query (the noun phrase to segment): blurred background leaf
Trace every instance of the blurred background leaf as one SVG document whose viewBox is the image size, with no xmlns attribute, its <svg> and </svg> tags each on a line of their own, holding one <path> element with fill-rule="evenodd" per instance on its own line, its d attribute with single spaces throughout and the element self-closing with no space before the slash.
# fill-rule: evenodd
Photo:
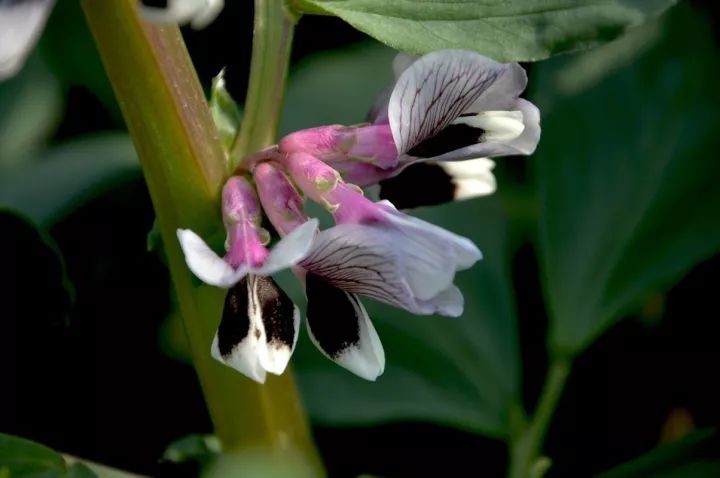
<svg viewBox="0 0 720 478">
<path fill-rule="evenodd" d="M 0 477 L 4 473 L 11 478 L 91 478 L 97 476 L 86 466 L 80 463 L 68 465 L 60 454 L 44 446 L 26 439 L 0 433 Z"/>
<path fill-rule="evenodd" d="M 640 296 L 651 288 L 670 285 L 692 266 L 720 250 L 720 223 L 718 219 L 720 163 L 714 159 L 720 146 L 720 123 L 718 116 L 720 69 L 711 31 L 706 20 L 685 6 L 674 9 L 666 21 L 664 39 L 631 65 L 614 72 L 595 87 L 557 103 L 543 119 L 543 136 L 535 159 L 541 211 L 539 229 L 545 287 L 551 313 L 551 343 L 556 350 L 579 351 L 622 314 L 637 306 Z M 553 91 L 551 82 L 567 67 L 578 68 L 576 59 L 556 59 L 537 66 L 540 77 L 536 90 Z"/>
<path fill-rule="evenodd" d="M 599 478 L 633 478 L 637 477 L 658 478 L 714 478 L 720 475 L 720 438 L 716 431 L 706 430 L 694 432 L 678 442 L 664 444 L 642 456 L 599 475 Z"/>
<path fill-rule="evenodd" d="M 376 42 L 367 41 L 342 50 L 330 50 L 315 54 L 304 60 L 291 70 L 280 130 L 281 136 L 300 129 L 329 124 L 356 124 L 365 121 L 367 114 L 379 94 L 393 82 L 393 76 L 391 64 L 395 55 L 394 51 Z"/>
<path fill-rule="evenodd" d="M 587 48 L 612 40 L 621 34 L 629 27 L 638 25 L 674 4 L 675 0 L 607 0 L 600 2 L 589 0 L 509 0 L 498 2 L 438 0 L 428 1 L 345 0 L 341 2 L 330 0 L 297 0 L 296 4 L 300 10 L 336 15 L 360 30 L 396 49 L 418 54 L 448 48 L 475 50 L 499 61 L 536 61 L 558 53 Z"/>
<path fill-rule="evenodd" d="M 341 425 L 364 425 L 405 420 L 415 420 L 435 422 L 496 437 L 508 434 L 510 408 L 519 400 L 519 364 L 512 290 L 509 266 L 513 243 L 504 214 L 496 200 L 484 199 L 418 211 L 418 216 L 462 235 L 467 235 L 477 242 L 485 257 L 477 266 L 459 276 L 458 284 L 465 296 L 465 313 L 461 318 L 417 317 L 399 310 L 365 301 L 384 346 L 387 358 L 385 372 L 374 384 L 361 380 L 324 358 L 305 339 L 296 355 L 297 370 L 308 409 L 313 419 L 322 424 Z"/>
<path fill-rule="evenodd" d="M 0 84 L 0 172 L 5 174 L 4 170 L 21 162 L 41 150 L 60 119 L 63 103 L 61 88 L 57 79 L 37 55 L 32 55 L 21 72 L 16 76 Z"/>
<path fill-rule="evenodd" d="M 83 204 L 98 194 L 124 182 L 139 177 L 140 171 L 132 144 L 128 135 L 123 133 L 107 133 L 96 136 L 77 138 L 42 154 L 37 160 L 22 163 L 11 169 L 6 170 L 0 179 L 0 206 L 18 211 L 39 225 L 48 227 L 60 220 L 74 208 Z"/>
</svg>

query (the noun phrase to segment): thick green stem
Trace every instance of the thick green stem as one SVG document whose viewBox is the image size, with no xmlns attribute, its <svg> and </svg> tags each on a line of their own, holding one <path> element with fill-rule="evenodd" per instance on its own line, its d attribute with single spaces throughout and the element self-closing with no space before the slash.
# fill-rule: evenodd
<svg viewBox="0 0 720 478">
<path fill-rule="evenodd" d="M 255 0 L 254 38 L 249 83 L 244 107 L 242 124 L 231 149 L 230 157 L 233 166 L 241 165 L 243 158 L 247 155 L 273 144 L 275 140 L 282 110 L 290 54 L 296 18 L 288 11 L 283 0 Z"/>
<path fill-rule="evenodd" d="M 82 5 L 138 153 L 159 224 L 193 359 L 216 431 L 226 451 L 233 452 L 257 449 L 286 456 L 300 454 L 317 469 L 321 470 L 291 373 L 269 378 L 263 387 L 211 359 L 210 345 L 221 314 L 225 291 L 202 285 L 193 278 L 186 266 L 175 235 L 178 228 L 190 228 L 206 238 L 222 228 L 219 213 L 219 192 L 229 170 L 201 88 L 178 28 L 147 25 L 138 17 L 136 0 L 82 0 Z"/>
<path fill-rule="evenodd" d="M 550 422 L 562 392 L 569 373 L 571 369 L 572 360 L 565 358 L 555 358 L 551 363 L 538 405 L 529 422 L 517 433 L 512 438 L 510 445 L 510 465 L 508 478 L 534 478 L 541 475 L 550 463 L 541 461 L 542 445 Z"/>
</svg>

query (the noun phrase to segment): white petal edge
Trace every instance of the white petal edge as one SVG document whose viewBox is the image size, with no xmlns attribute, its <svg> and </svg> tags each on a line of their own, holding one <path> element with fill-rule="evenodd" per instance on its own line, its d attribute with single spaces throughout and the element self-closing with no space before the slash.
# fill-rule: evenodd
<svg viewBox="0 0 720 478">
<path fill-rule="evenodd" d="M 290 347 L 285 344 L 279 347 L 275 346 L 272 342 L 267 344 L 263 347 L 259 348 L 259 361 L 262 367 L 268 372 L 277 375 L 281 375 L 286 369 L 290 359 L 295 349 L 299 335 L 300 319 L 300 312 L 297 306 L 294 306 L 293 315 L 293 324 L 294 336 L 293 343 Z"/>
<path fill-rule="evenodd" d="M 223 8 L 224 4 L 224 0 L 168 0 L 168 5 L 164 8 L 147 6 L 139 3 L 140 12 L 144 19 L 150 22 L 161 24 L 185 24 L 190 23 L 194 29 L 202 29 L 214 20 Z"/>
<path fill-rule="evenodd" d="M 234 285 L 247 274 L 248 270 L 245 266 L 236 270 L 226 262 L 213 251 L 209 247 L 200 237 L 191 230 L 187 229 L 177 229 L 177 236 L 187 264 L 189 269 L 201 280 L 207 284 L 223 288 L 228 288 Z"/>
<path fill-rule="evenodd" d="M 496 179 L 492 171 L 496 163 L 488 158 L 478 158 L 464 161 L 436 163 L 449 175 L 453 178 L 452 181 L 456 188 L 454 200 L 466 200 L 492 194 L 496 191 L 497 187 Z"/>
<path fill-rule="evenodd" d="M 279 271 L 293 266 L 302 260 L 310 251 L 313 245 L 318 228 L 319 223 L 317 219 L 313 218 L 299 226 L 286 236 L 281 239 L 271 250 L 263 265 L 259 268 L 253 270 L 254 273 L 261 275 L 270 275 Z"/>
<path fill-rule="evenodd" d="M 0 2 L 0 81 L 14 75 L 21 69 L 41 34 L 44 26 L 55 2 L 51 0 L 36 0 L 11 3 Z"/>
<path fill-rule="evenodd" d="M 370 381 L 375 381 L 385 370 L 385 359 L 384 348 L 363 304 L 356 295 L 345 292 L 349 299 L 355 305 L 356 315 L 360 317 L 358 324 L 359 339 L 358 344 L 348 347 L 336 357 L 332 357 L 324 351 L 316 339 L 308 322 L 306 321 L 307 329 L 309 337 L 318 350 L 329 359 L 361 378 Z"/>
</svg>

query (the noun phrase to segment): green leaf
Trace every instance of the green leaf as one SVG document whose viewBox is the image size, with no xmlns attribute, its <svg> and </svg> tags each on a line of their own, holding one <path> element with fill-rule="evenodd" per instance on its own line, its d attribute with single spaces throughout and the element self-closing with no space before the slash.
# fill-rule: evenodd
<svg viewBox="0 0 720 478">
<path fill-rule="evenodd" d="M 656 287 L 668 287 L 695 264 L 720 250 L 720 223 L 717 219 L 720 206 L 720 162 L 715 160 L 720 144 L 720 124 L 715 106 L 720 103 L 720 72 L 711 30 L 706 20 L 686 6 L 677 9 L 664 27 L 664 38 L 637 61 L 609 75 L 596 87 L 556 102 L 543 119 L 543 135 L 535 160 L 539 188 L 540 214 L 539 232 L 546 293 L 551 311 L 551 342 L 556 351 L 576 353 L 623 314 L 636 307 L 643 294 Z M 553 81 L 567 66 L 578 67 L 575 59 L 539 64 L 538 91 L 553 88 Z M 544 98 L 538 106 L 544 111 Z"/>
<path fill-rule="evenodd" d="M 447 48 L 474 50 L 500 61 L 536 61 L 558 53 L 588 48 L 608 41 L 620 35 L 629 27 L 641 24 L 650 17 L 657 15 L 673 4 L 674 0 L 508 0 L 502 2 L 442 0 L 300 0 L 294 3 L 300 11 L 336 15 L 360 30 L 396 49 L 419 54 Z"/>
<path fill-rule="evenodd" d="M 24 163 L 15 168 L 7 170 L 0 178 L 0 205 L 20 212 L 41 226 L 49 227 L 73 209 L 99 193 L 122 182 L 139 176 L 139 170 L 135 153 L 129 137 L 124 134 L 106 134 L 99 136 L 77 139 L 51 150 L 35 161 Z"/>
<path fill-rule="evenodd" d="M 41 149 L 55 127 L 61 115 L 62 103 L 60 86 L 45 64 L 36 55 L 32 55 L 20 73 L 9 80 L 0 83 L 0 168 L 6 168 L 18 164 Z"/>
<path fill-rule="evenodd" d="M 86 466 L 76 463 L 69 467 L 61 455 L 49 448 L 26 439 L 0 433 L 0 476 L 4 475 L 13 478 L 91 478 L 97 476 Z"/>
<path fill-rule="evenodd" d="M 484 199 L 413 212 L 425 219 L 476 240 L 486 258 L 470 270 L 460 274 L 457 282 L 465 297 L 465 313 L 461 318 L 419 317 L 365 300 L 386 352 L 386 371 L 374 384 L 361 380 L 323 357 L 306 342 L 299 347 L 296 361 L 299 378 L 309 412 L 318 423 L 333 425 L 362 425 L 401 420 L 430 421 L 499 437 L 507 435 L 510 409 L 519 397 L 519 365 L 510 267 L 511 243 L 505 215 L 495 200 Z"/>
<path fill-rule="evenodd" d="M 300 129 L 329 124 L 356 124 L 363 121 L 378 95 L 393 82 L 392 63 L 395 52 L 381 45 L 371 41 L 345 49 L 325 52 L 314 55 L 300 63 L 290 74 L 284 110 L 280 128 L 281 134 L 287 134 Z"/>
<path fill-rule="evenodd" d="M 176 463 L 181 463 L 191 461 L 197 462 L 201 464 L 207 464 L 221 453 L 221 444 L 217 437 L 213 435 L 188 435 L 172 442 L 165 451 L 163 455 L 163 459 Z"/>
<path fill-rule="evenodd" d="M 214 122 L 220 136 L 220 139 L 226 151 L 230 150 L 241 121 L 241 115 L 237 105 L 227 90 L 224 75 L 224 68 L 218 75 L 213 78 L 209 103 L 210 110 Z"/>
<path fill-rule="evenodd" d="M 659 478 L 671 478 L 675 477 L 692 478 L 712 478 L 720 476 L 720 459 L 718 455 L 720 448 L 720 442 L 717 432 L 708 430 L 695 432 L 678 442 L 662 445 L 640 457 L 599 475 L 599 478 L 632 478 L 636 477 Z"/>
</svg>

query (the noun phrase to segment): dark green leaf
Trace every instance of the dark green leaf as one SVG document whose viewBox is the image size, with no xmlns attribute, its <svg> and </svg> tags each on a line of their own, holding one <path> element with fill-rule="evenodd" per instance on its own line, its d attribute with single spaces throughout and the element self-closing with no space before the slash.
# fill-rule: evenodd
<svg viewBox="0 0 720 478">
<path fill-rule="evenodd" d="M 135 153 L 129 138 L 126 134 L 107 134 L 105 135 L 75 140 L 50 151 L 37 160 L 25 163 L 5 172 L 0 179 L 0 205 L 20 212 L 41 226 L 50 226 L 74 208 L 80 205 L 86 200 L 114 185 L 140 175 Z"/>
<path fill-rule="evenodd" d="M 494 436 L 505 436 L 508 430 L 509 410 L 519 397 L 519 371 L 514 309 L 510 275 L 510 242 L 505 216 L 495 200 L 483 199 L 421 211 L 419 215 L 425 219 L 471 238 L 477 242 L 486 258 L 466 272 L 460 274 L 458 284 L 466 297 L 465 312 L 461 318 L 417 317 L 397 310 L 368 303 L 368 308 L 386 351 L 386 371 L 375 383 L 363 381 L 324 358 L 307 344 L 301 347 L 297 355 L 298 371 L 307 406 L 312 417 L 320 423 L 336 425 L 358 425 L 403 420 L 423 420 L 445 424 Z"/>
<path fill-rule="evenodd" d="M 652 478 L 714 478 L 720 476 L 720 442 L 717 432 L 709 431 L 697 431 L 678 442 L 662 445 L 638 458 L 599 475 L 599 478 L 633 478 L 637 477 Z"/>
<path fill-rule="evenodd" d="M 90 478 L 98 476 L 84 465 L 76 463 L 68 467 L 62 456 L 49 448 L 26 439 L 0 433 L 0 476 L 6 476 L 12 478 Z"/>
<path fill-rule="evenodd" d="M 315 13 L 331 14 L 340 17 L 358 29 L 399 50 L 420 54 L 435 50 L 452 48 L 474 50 L 500 61 L 536 61 L 558 53 L 586 48 L 612 40 L 628 28 L 642 23 L 650 17 L 657 15 L 673 4 L 674 0 L 508 0 L 502 2 L 442 0 L 300 0 L 295 3 L 299 9 Z"/>
<path fill-rule="evenodd" d="M 720 146 L 720 123 L 718 116 L 720 69 L 709 23 L 686 6 L 675 10 L 663 30 L 663 40 L 632 64 L 609 75 L 598 86 L 556 102 L 543 120 L 544 134 L 535 158 L 541 212 L 539 230 L 546 291 L 551 311 L 551 342 L 556 349 L 572 353 L 581 349 L 622 314 L 632 309 L 649 289 L 670 285 L 692 266 L 720 250 L 720 223 L 717 219 L 720 208 L 720 162 L 715 160 Z M 578 64 L 573 58 L 538 65 L 538 91 L 550 91 L 557 84 L 553 81 L 571 64 L 576 69 Z M 539 95 L 541 111 L 549 97 Z"/>
</svg>

